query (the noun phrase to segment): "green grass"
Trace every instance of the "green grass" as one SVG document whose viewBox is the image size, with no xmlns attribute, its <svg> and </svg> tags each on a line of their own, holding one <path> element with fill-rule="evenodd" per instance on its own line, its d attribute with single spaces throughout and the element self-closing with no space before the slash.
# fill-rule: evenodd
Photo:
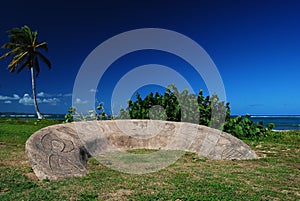
<svg viewBox="0 0 300 201">
<path fill-rule="evenodd" d="M 192 153 L 186 153 L 175 163 L 166 168 L 156 172 L 140 175 L 128 174 L 116 171 L 105 166 L 94 159 L 90 159 L 88 163 L 89 172 L 86 177 L 68 179 L 57 181 L 37 181 L 24 153 L 25 143 L 30 135 L 41 128 L 59 122 L 48 120 L 39 121 L 15 119 L 0 119 L 0 200 L 121 200 L 246 200 L 300 200 L 300 132 L 293 131 L 289 132 L 275 133 L 265 138 L 245 140 L 256 152 L 261 158 L 257 160 L 239 161 L 213 161 L 201 158 Z M 157 150 L 131 150 L 127 153 L 139 155 L 153 153 Z"/>
</svg>

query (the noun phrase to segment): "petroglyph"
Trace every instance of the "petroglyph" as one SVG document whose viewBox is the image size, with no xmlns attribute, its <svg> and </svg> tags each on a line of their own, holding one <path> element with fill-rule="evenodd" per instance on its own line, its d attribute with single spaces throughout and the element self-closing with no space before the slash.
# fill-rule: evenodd
<svg viewBox="0 0 300 201">
<path fill-rule="evenodd" d="M 108 120 L 106 121 L 86 121 L 55 125 L 44 128 L 33 134 L 26 142 L 26 152 L 32 167 L 36 175 L 41 179 L 57 179 L 76 176 L 81 176 L 87 174 L 87 163 L 88 157 L 97 157 L 116 152 L 123 151 L 130 149 L 136 149 L 177 150 L 195 152 L 201 157 L 206 157 L 213 160 L 230 160 L 234 159 L 238 160 L 253 159 L 258 157 L 250 147 L 240 140 L 230 135 L 219 130 L 195 124 L 180 122 L 174 122 L 155 120 Z M 171 162 L 177 161 L 175 157 Z"/>
</svg>

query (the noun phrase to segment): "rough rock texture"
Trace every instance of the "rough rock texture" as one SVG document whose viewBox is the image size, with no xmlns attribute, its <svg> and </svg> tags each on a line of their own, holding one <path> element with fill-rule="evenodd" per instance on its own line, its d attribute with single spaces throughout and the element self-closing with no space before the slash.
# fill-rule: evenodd
<svg viewBox="0 0 300 201">
<path fill-rule="evenodd" d="M 231 135 L 215 129 L 199 125 L 181 122 L 175 122 L 152 120 L 113 120 L 109 121 L 99 121 L 79 122 L 50 126 L 42 129 L 33 134 L 26 142 L 26 152 L 34 171 L 38 178 L 43 179 L 57 179 L 61 178 L 85 175 L 87 171 L 86 164 L 89 156 L 98 157 L 112 152 L 143 148 L 149 149 L 168 150 L 181 150 L 185 151 L 196 152 L 199 156 L 214 160 L 229 160 L 233 159 L 240 160 L 257 158 L 256 154 L 250 147 L 240 140 Z"/>
<path fill-rule="evenodd" d="M 32 167 L 36 175 L 40 179 L 48 179 L 52 180 L 69 177 L 80 176 L 85 175 L 87 171 L 87 165 L 88 153 L 82 144 L 77 134 L 70 124 L 68 125 L 61 124 L 47 127 L 40 130 L 35 133 L 27 140 L 26 145 L 26 153 Z"/>
</svg>

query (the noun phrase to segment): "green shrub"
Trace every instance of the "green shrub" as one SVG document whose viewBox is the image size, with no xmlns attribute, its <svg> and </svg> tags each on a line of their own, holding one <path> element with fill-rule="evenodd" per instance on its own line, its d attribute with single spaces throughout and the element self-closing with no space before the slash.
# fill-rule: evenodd
<svg viewBox="0 0 300 201">
<path fill-rule="evenodd" d="M 104 108 L 102 103 L 101 103 L 97 106 L 97 110 L 99 111 L 99 114 L 96 114 L 96 119 L 99 120 L 105 120 L 109 119 L 108 115 L 105 113 Z"/>
<path fill-rule="evenodd" d="M 275 125 L 272 123 L 269 124 L 267 129 L 263 127 L 263 123 L 261 122 L 256 123 L 249 119 L 250 115 L 248 114 L 244 116 L 232 117 L 231 116 L 230 104 L 220 101 L 217 95 L 213 94 L 211 97 L 207 96 L 203 97 L 203 90 L 200 90 L 197 96 L 194 94 L 188 94 L 188 90 L 186 88 L 181 94 L 174 85 L 169 85 L 163 95 L 156 93 L 155 95 L 152 93 L 148 94 L 143 100 L 139 93 L 136 94 L 136 101 L 129 100 L 127 109 L 121 109 L 119 118 L 124 119 L 158 119 L 172 121 L 176 121 L 189 122 L 212 127 L 217 128 L 233 135 L 239 138 L 249 138 L 257 136 L 265 136 L 271 132 Z M 151 108 L 160 108 L 156 105 L 162 106 L 160 109 L 154 109 L 155 113 L 151 112 Z"/>
<path fill-rule="evenodd" d="M 271 122 L 265 129 L 262 122 L 255 123 L 249 119 L 250 115 L 248 114 L 244 116 L 231 117 L 230 104 L 219 100 L 218 96 L 214 93 L 210 98 L 209 96 L 203 97 L 203 90 L 199 91 L 198 95 L 194 94 L 189 94 L 188 89 L 185 89 L 180 93 L 174 85 L 169 85 L 163 95 L 158 93 L 149 93 L 143 100 L 139 93 L 136 93 L 135 100 L 128 100 L 128 107 L 125 109 L 121 108 L 119 116 L 115 119 L 150 119 L 183 122 L 188 122 L 208 126 L 222 130 L 239 138 L 249 138 L 257 136 L 266 136 L 271 132 L 275 125 Z M 88 116 L 79 115 L 74 107 L 71 107 L 65 117 L 67 122 L 70 122 L 74 120 L 74 115 L 78 115 L 81 119 L 86 120 L 94 119 L 103 120 L 109 119 L 108 115 L 104 112 L 103 105 L 99 104 L 96 110 L 100 110 L 98 115 L 94 110 L 90 110 Z"/>
<path fill-rule="evenodd" d="M 70 107 L 67 114 L 65 116 L 65 122 L 67 123 L 75 121 L 74 120 L 74 116 L 76 113 L 76 108 L 74 107 Z"/>
<path fill-rule="evenodd" d="M 99 110 L 99 114 L 98 114 L 93 110 L 92 109 L 87 111 L 88 113 L 86 115 L 77 113 L 75 107 L 70 107 L 67 114 L 65 116 L 65 123 L 73 122 L 74 121 L 74 117 L 78 118 L 80 120 L 85 120 L 83 121 L 90 120 L 105 120 L 109 119 L 108 115 L 104 112 L 104 109 L 102 104 L 101 103 L 97 106 L 97 110 Z"/>
<path fill-rule="evenodd" d="M 128 109 L 121 109 L 119 118 L 124 119 L 129 119 L 127 118 L 136 119 L 152 119 L 172 121 L 180 121 L 194 123 L 213 127 L 220 128 L 222 123 L 222 119 L 225 120 L 226 107 L 223 102 L 220 102 L 218 97 L 215 93 L 211 98 L 209 96 L 205 97 L 203 96 L 203 92 L 201 89 L 197 97 L 195 94 L 189 94 L 187 89 L 184 89 L 181 94 L 174 85 L 169 85 L 165 91 L 164 95 L 157 93 L 153 94 L 153 93 L 148 94 L 143 100 L 138 92 L 136 95 L 136 101 L 128 100 Z M 212 118 L 212 111 L 214 111 L 214 114 Z"/>
<path fill-rule="evenodd" d="M 261 136 L 266 134 L 270 130 L 263 127 L 263 123 L 261 122 L 256 123 L 252 121 L 249 119 L 250 115 L 248 114 L 244 116 L 242 116 L 232 117 L 228 119 L 227 120 L 224 125 L 222 130 L 233 135 L 239 138 L 250 138 L 256 136 Z"/>
</svg>

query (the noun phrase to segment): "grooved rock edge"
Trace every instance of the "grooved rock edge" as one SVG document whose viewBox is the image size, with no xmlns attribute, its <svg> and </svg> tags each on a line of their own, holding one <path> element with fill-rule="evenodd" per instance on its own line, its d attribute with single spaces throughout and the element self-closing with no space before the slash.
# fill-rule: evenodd
<svg viewBox="0 0 300 201">
<path fill-rule="evenodd" d="M 173 150 L 180 150 L 194 152 L 203 157 L 214 160 L 230 160 L 234 159 L 238 160 L 255 159 L 258 157 L 253 150 L 243 142 L 235 137 L 222 131 L 204 126 L 182 122 L 175 122 L 155 120 L 111 120 L 107 121 L 76 122 L 65 124 L 61 124 L 45 127 L 34 133 L 26 142 L 26 153 L 32 167 L 36 175 L 40 179 L 44 179 L 55 180 L 69 177 L 82 176 L 87 173 L 87 161 L 90 156 L 96 157 L 110 152 L 141 148 L 150 149 Z"/>
</svg>

